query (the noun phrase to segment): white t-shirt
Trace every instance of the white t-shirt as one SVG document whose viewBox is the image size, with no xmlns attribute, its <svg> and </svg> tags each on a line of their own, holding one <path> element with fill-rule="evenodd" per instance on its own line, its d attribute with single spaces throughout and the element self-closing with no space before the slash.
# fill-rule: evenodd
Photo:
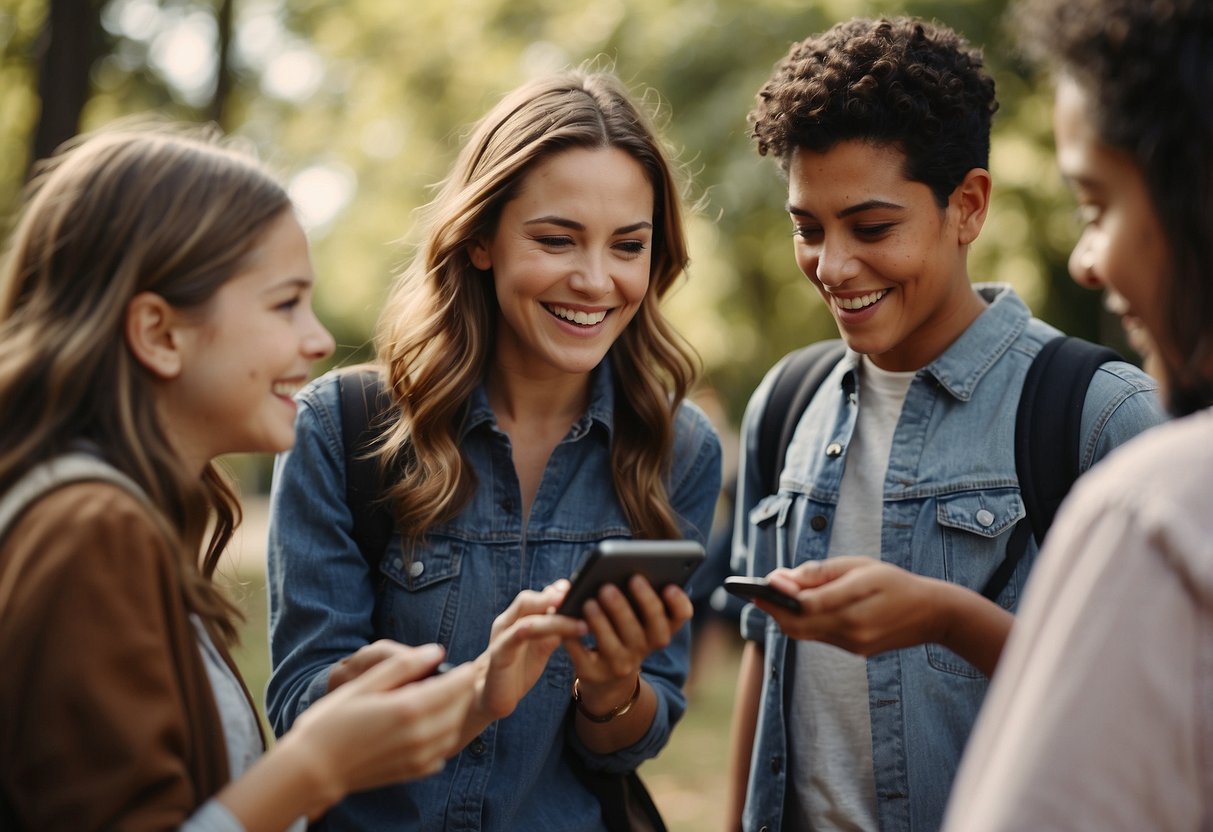
<svg viewBox="0 0 1213 832">
<path fill-rule="evenodd" d="M 791 830 L 878 830 L 866 658 L 821 642 L 791 640 L 792 653 L 792 690 L 788 707 L 789 737 L 789 785 L 785 818 Z M 845 467 L 827 556 L 860 555 L 881 557 L 881 527 L 884 484 L 894 433 L 914 372 L 887 372 L 862 357 L 859 364 L 857 420 L 846 456 Z"/>
</svg>

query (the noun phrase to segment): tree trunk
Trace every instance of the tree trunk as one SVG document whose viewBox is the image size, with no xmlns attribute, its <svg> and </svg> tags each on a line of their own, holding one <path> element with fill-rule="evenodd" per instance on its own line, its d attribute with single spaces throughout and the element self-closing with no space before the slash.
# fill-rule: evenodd
<svg viewBox="0 0 1213 832">
<path fill-rule="evenodd" d="M 42 104 L 31 147 L 31 163 L 49 155 L 63 142 L 77 133 L 80 126 L 80 117 L 90 93 L 90 73 L 100 39 L 100 0 L 50 0 L 46 20 L 38 43 L 38 93 Z"/>
<path fill-rule="evenodd" d="M 234 0 L 220 0 L 217 11 L 218 51 L 216 73 L 216 85 L 210 109 L 210 118 L 224 130 L 229 130 L 227 106 L 232 86 L 232 75 L 229 67 L 233 25 L 233 12 Z"/>
</svg>

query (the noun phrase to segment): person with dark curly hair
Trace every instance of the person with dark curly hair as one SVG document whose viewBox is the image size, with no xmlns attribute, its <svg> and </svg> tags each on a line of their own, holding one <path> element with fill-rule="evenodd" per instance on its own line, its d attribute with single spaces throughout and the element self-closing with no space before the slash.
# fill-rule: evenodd
<svg viewBox="0 0 1213 832">
<path fill-rule="evenodd" d="M 1073 0 L 1060 6 L 1046 0 L 1018 6 L 1021 40 L 1038 61 L 1054 66 L 1056 78 L 1054 121 L 1058 164 L 1078 200 L 1083 227 L 1070 260 L 1070 273 L 1080 285 L 1117 294 L 1127 330 L 1145 329 L 1174 421 L 1135 440 L 1080 483 L 1058 515 L 960 770 L 945 822 L 948 832 L 1015 830 L 1207 830 L 1213 828 L 1213 416 L 1213 90 L 1213 7 L 1205 0 Z"/>
<path fill-rule="evenodd" d="M 834 316 L 846 348 L 801 417 L 784 460 L 776 494 L 755 470 L 764 410 L 785 360 L 774 367 L 757 389 L 745 414 L 735 553 L 748 575 L 761 576 L 800 602 L 798 613 L 761 600 L 743 610 L 742 633 L 746 637 L 733 726 L 728 828 L 761 829 L 927 830 L 939 827 L 953 777 L 1037 551 L 1030 539 L 1004 588 L 981 591 L 1007 557 L 1013 532 L 1026 516 L 1015 465 L 1015 415 L 1027 370 L 1043 346 L 1061 333 L 1037 319 L 1007 285 L 971 283 L 966 258 L 988 215 L 991 187 L 988 158 L 996 89 L 978 51 L 945 26 L 908 18 L 848 21 L 794 45 L 759 93 L 750 118 L 759 154 L 773 156 L 785 178 L 796 260 Z M 1116 446 L 1163 419 L 1152 379 L 1126 362 L 1102 363 L 1085 392 L 1080 444 L 1084 471 Z"/>
</svg>

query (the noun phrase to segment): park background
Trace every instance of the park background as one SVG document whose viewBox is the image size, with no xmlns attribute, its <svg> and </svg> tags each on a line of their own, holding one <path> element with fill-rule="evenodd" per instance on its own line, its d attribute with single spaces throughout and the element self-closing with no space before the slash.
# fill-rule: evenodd
<svg viewBox="0 0 1213 832">
<path fill-rule="evenodd" d="M 33 162 L 74 134 L 138 113 L 194 122 L 211 122 L 247 140 L 287 183 L 311 239 L 319 280 L 315 307 L 340 345 L 330 364 L 345 364 L 368 357 L 370 332 L 391 279 L 409 255 L 415 212 L 450 165 L 469 127 L 502 93 L 534 75 L 587 62 L 612 69 L 659 110 L 659 121 L 688 178 L 690 201 L 699 206 L 689 224 L 692 261 L 687 277 L 666 304 L 670 317 L 700 353 L 705 371 L 703 400 L 714 407 L 730 451 L 745 402 L 764 371 L 789 349 L 835 333 L 826 309 L 794 265 L 783 185 L 772 162 L 754 153 L 745 119 L 756 92 L 792 42 L 850 16 L 908 13 L 943 21 L 983 48 L 1000 93 L 992 144 L 993 203 L 985 230 L 970 252 L 971 276 L 1011 283 L 1038 315 L 1066 330 L 1128 351 L 1097 297 L 1076 288 L 1066 275 L 1064 259 L 1077 233 L 1072 203 L 1053 165 L 1048 80 L 1031 73 L 1015 53 L 1004 0 L 861 2 L 857 0 L 106 0 L 0 0 L 0 232 L 9 229 Z M 642 769 L 674 831 L 719 828 L 737 640 L 726 635 L 696 670 L 688 714 L 665 753 Z M 270 468 L 265 457 L 233 457 L 228 461 L 248 502 L 247 521 L 222 572 L 248 617 L 240 660 L 256 693 L 265 684 L 264 499 Z"/>
</svg>

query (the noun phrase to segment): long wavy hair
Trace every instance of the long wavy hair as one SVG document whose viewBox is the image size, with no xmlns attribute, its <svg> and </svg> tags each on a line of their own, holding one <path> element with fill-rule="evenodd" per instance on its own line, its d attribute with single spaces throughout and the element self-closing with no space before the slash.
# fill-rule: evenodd
<svg viewBox="0 0 1213 832">
<path fill-rule="evenodd" d="M 689 263 L 681 207 L 681 183 L 648 113 L 611 73 L 572 71 L 530 82 L 512 92 L 478 122 L 434 200 L 421 211 L 425 233 L 417 254 L 397 282 L 382 314 L 377 333 L 377 348 L 397 417 L 378 452 L 385 471 L 394 471 L 387 493 L 409 552 L 437 524 L 453 517 L 467 504 L 478 483 L 459 447 L 458 436 L 466 402 L 485 374 L 493 350 L 499 309 L 492 282 L 469 261 L 469 244 L 493 236 L 504 205 L 516 195 L 525 176 L 542 160 L 572 148 L 618 148 L 640 162 L 653 187 L 655 209 L 650 284 L 639 311 L 609 351 L 616 378 L 615 426 L 611 451 L 614 488 L 635 536 L 675 538 L 681 533 L 665 487 L 672 456 L 675 413 L 700 371 L 695 353 L 665 320 L 658 305 Z"/>
<path fill-rule="evenodd" d="M 139 484 L 159 512 L 154 519 L 179 551 L 179 583 L 187 606 L 228 642 L 234 640 L 236 612 L 209 580 L 242 515 L 232 485 L 211 463 L 201 478 L 176 455 L 157 417 L 151 375 L 128 349 L 123 328 L 128 304 L 139 292 L 154 292 L 179 309 L 199 309 L 238 271 L 263 232 L 290 204 L 285 191 L 251 157 L 221 142 L 217 132 L 156 125 L 124 126 L 77 139 L 38 166 L 0 273 L 0 434 L 0 492 L 7 490 L 29 469 L 87 440 L 115 467 Z M 209 526 L 205 555 L 199 556 Z"/>
<path fill-rule="evenodd" d="M 1102 142 L 1129 154 L 1141 171 L 1168 244 L 1170 263 L 1162 284 L 1163 331 L 1150 334 L 1161 345 L 1169 410 L 1180 416 L 1213 405 L 1213 107 L 1213 7 L 1208 0 L 1068 0 L 1064 3 L 1034 2 L 1019 5 L 1015 19 L 1022 46 L 1031 57 L 1073 79 L 1085 91 L 1091 119 Z"/>
</svg>

